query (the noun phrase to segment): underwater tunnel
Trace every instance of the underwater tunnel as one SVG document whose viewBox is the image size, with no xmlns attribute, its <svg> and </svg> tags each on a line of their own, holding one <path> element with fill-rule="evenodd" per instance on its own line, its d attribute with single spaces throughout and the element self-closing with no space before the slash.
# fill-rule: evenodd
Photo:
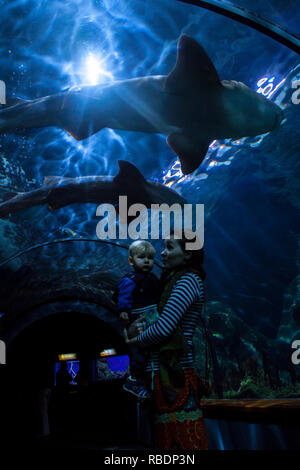
<svg viewBox="0 0 300 470">
<path fill-rule="evenodd" d="M 129 352 L 113 299 L 119 281 L 130 269 L 127 249 L 134 238 L 116 236 L 112 229 L 104 241 L 99 239 L 100 204 L 113 205 L 119 218 L 118 195 L 127 194 L 129 204 L 144 204 L 150 215 L 152 204 L 204 204 L 205 322 L 197 324 L 193 340 L 195 371 L 209 383 L 209 391 L 201 402 L 210 450 L 282 450 L 299 448 L 300 382 L 300 361 L 297 353 L 300 343 L 300 308 L 299 179 L 300 117 L 299 6 L 292 0 L 237 0 L 233 3 L 216 0 L 104 1 L 69 0 L 65 2 L 15 0 L 3 2 L 0 32 L 0 259 L 0 352 L 1 410 L 3 443 L 33 448 L 144 449 L 152 445 L 146 418 L 149 411 L 121 389 L 129 370 Z M 53 115 L 69 104 L 58 100 L 68 90 L 76 96 L 85 85 L 88 91 L 98 86 L 93 102 L 102 98 L 101 119 L 83 124 L 93 108 L 85 96 L 72 103 L 70 114 L 62 113 L 56 123 Z M 193 38 L 206 54 L 196 56 L 182 83 L 174 68 L 181 46 L 180 36 Z M 168 77 L 168 87 L 163 88 L 163 98 L 177 97 L 165 111 L 153 90 L 135 95 L 127 82 L 134 78 L 143 87 L 154 77 Z M 227 86 L 230 92 L 249 89 L 257 99 L 239 107 L 217 91 Z M 163 237 L 151 238 L 147 237 L 156 249 L 154 273 L 160 278 Z M 52 103 L 45 114 L 41 106 L 38 117 L 30 109 L 31 103 Z M 203 80 L 203 57 L 207 57 L 211 83 Z M 229 133 L 228 122 L 240 126 L 244 132 Z M 179 126 L 185 131 L 183 141 L 174 138 Z M 222 126 L 214 133 L 214 116 Z M 137 108 L 144 119 L 136 120 Z M 193 122 L 200 112 L 201 120 Z"/>
</svg>

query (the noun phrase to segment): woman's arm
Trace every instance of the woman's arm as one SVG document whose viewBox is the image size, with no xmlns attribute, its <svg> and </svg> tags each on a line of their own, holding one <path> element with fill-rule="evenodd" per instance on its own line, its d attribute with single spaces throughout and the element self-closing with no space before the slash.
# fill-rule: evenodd
<svg viewBox="0 0 300 470">
<path fill-rule="evenodd" d="M 148 347 L 157 344 L 163 343 L 174 332 L 182 317 L 196 299 L 202 296 L 203 292 L 203 284 L 199 276 L 192 274 L 185 274 L 177 281 L 165 306 L 162 313 L 157 321 L 137 337 L 137 342 L 140 347 Z"/>
</svg>

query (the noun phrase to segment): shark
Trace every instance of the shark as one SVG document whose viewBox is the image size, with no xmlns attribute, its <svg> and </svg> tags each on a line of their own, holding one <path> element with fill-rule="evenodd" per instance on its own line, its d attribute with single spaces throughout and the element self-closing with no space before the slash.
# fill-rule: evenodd
<svg viewBox="0 0 300 470">
<path fill-rule="evenodd" d="M 29 128 L 51 126 L 57 126 L 65 130 L 77 140 L 83 140 L 105 128 L 138 132 L 164 134 L 169 146 L 179 158 L 183 174 L 189 174 L 197 169 L 205 157 L 212 141 L 222 139 L 236 139 L 264 134 L 276 129 L 283 119 L 283 113 L 280 107 L 241 82 L 233 80 L 220 80 L 214 65 L 204 49 L 195 39 L 184 34 L 179 37 L 177 48 L 177 59 L 174 67 L 168 75 L 147 76 L 115 81 L 97 85 L 76 87 L 56 94 L 35 99 L 8 104 L 0 112 L 0 132 L 7 132 L 19 128 Z"/>
<path fill-rule="evenodd" d="M 54 210 L 61 208 L 74 203 L 107 203 L 115 205 L 118 209 L 119 196 L 126 195 L 128 206 L 137 203 L 143 204 L 150 209 L 152 204 L 166 204 L 170 206 L 174 204 L 179 204 L 182 208 L 187 201 L 174 190 L 158 182 L 150 180 L 146 180 L 136 166 L 125 160 L 118 160 L 119 170 L 116 176 L 86 176 L 73 178 L 57 176 L 45 176 L 42 187 L 26 192 L 7 192 L 3 195 L 4 200 L 0 205 L 0 218 L 37 205 L 47 204 L 49 209 Z"/>
</svg>

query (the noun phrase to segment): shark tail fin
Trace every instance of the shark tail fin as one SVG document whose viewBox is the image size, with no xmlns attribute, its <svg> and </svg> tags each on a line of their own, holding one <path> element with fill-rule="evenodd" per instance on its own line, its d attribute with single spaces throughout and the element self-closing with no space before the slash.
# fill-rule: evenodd
<svg viewBox="0 0 300 470">
<path fill-rule="evenodd" d="M 210 143 L 210 141 L 206 138 L 200 139 L 198 136 L 196 140 L 193 135 L 187 135 L 183 133 L 171 133 L 167 138 L 167 142 L 171 149 L 176 153 L 180 160 L 181 164 L 182 173 L 185 175 L 191 173 L 197 169 L 205 157 Z"/>
<path fill-rule="evenodd" d="M 99 125 L 95 126 L 89 122 L 85 122 L 85 118 L 78 119 L 78 120 L 71 118 L 69 122 L 62 125 L 61 128 L 64 130 L 76 140 L 79 141 L 83 140 L 89 137 L 105 127 L 105 124 L 99 126 Z"/>
</svg>

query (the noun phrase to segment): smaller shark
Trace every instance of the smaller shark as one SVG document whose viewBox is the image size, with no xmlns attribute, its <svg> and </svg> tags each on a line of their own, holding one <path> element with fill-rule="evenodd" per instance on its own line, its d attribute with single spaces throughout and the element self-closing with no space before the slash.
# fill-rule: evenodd
<svg viewBox="0 0 300 470">
<path fill-rule="evenodd" d="M 213 140 L 254 136 L 266 133 L 278 127 L 284 116 L 279 106 L 252 90 L 243 83 L 232 80 L 220 80 L 215 67 L 203 48 L 195 39 L 182 35 L 178 40 L 177 60 L 173 70 L 166 76 L 148 76 L 91 86 L 83 86 L 53 95 L 10 105 L 0 111 L 0 132 L 12 131 L 17 128 L 27 128 L 51 126 L 57 126 L 65 130 L 78 140 L 82 140 L 96 133 L 105 127 L 138 132 L 158 133 L 167 135 L 167 143 L 180 159 L 182 171 L 186 175 L 197 169 L 206 155 L 209 145 Z"/>
<path fill-rule="evenodd" d="M 39 188 L 28 192 L 10 192 L 5 194 L 4 198 L 4 202 L 0 203 L 0 218 L 13 214 L 18 211 L 38 205 L 47 204 L 50 210 L 58 209 L 73 203 L 109 203 L 117 206 L 120 195 L 127 195 L 127 204 L 130 205 L 137 203 L 144 204 L 148 209 L 153 204 L 161 204 L 165 203 L 169 205 L 176 204 L 184 205 L 187 201 L 175 191 L 157 182 L 146 180 L 137 168 L 132 164 L 126 161 L 118 160 L 119 170 L 117 176 L 89 176 L 73 178 L 68 178 L 57 176 L 45 176 L 43 185 Z"/>
</svg>

